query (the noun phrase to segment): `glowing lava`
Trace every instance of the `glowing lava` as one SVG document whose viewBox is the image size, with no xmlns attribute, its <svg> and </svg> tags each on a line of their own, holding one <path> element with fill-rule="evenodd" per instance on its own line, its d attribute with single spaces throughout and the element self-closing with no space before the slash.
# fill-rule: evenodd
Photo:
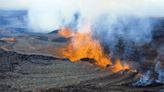
<svg viewBox="0 0 164 92">
<path fill-rule="evenodd" d="M 130 69 L 128 65 L 127 64 L 123 65 L 120 60 L 119 58 L 118 61 L 117 59 L 115 65 L 114 63 L 114 68 L 111 70 L 114 72 L 118 72 L 122 70 L 125 70 Z"/>
<path fill-rule="evenodd" d="M 115 66 L 112 69 L 113 72 L 117 72 L 121 70 L 127 69 L 130 67 L 126 66 L 123 66 L 120 61 L 118 61 L 113 65 L 109 56 L 105 54 L 101 45 L 99 41 L 94 39 L 93 39 L 90 26 L 86 26 L 75 32 L 68 28 L 61 28 L 61 29 L 58 34 L 66 38 L 70 38 L 70 42 L 67 44 L 69 45 L 64 48 L 62 48 L 62 51 L 61 51 L 64 56 L 65 57 L 69 59 L 73 62 L 76 62 L 83 58 L 90 58 L 95 60 L 95 64 L 103 68 L 106 68 L 108 66 Z"/>
<path fill-rule="evenodd" d="M 16 38 L 10 37 L 6 38 L 0 38 L 0 40 L 9 41 L 16 41 Z"/>
</svg>

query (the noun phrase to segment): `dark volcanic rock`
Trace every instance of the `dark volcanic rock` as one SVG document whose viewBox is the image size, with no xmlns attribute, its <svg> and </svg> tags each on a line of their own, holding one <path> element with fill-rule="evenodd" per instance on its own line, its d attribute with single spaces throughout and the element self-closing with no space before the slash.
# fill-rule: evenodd
<svg viewBox="0 0 164 92">
<path fill-rule="evenodd" d="M 91 80 L 80 83 L 76 85 L 72 85 L 64 87 L 58 88 L 51 88 L 40 91 L 43 92 L 159 92 L 157 91 L 163 88 L 163 85 L 159 84 L 155 86 L 140 87 L 128 86 L 130 82 L 131 82 L 135 81 L 132 79 L 138 76 L 138 73 L 136 72 L 126 71 L 122 71 L 120 72 L 119 72 L 115 74 L 109 75 L 111 76 L 106 76 L 104 77 Z"/>
<path fill-rule="evenodd" d="M 52 39 L 53 42 L 67 42 L 69 40 L 63 37 L 58 37 L 60 38 Z"/>
<path fill-rule="evenodd" d="M 50 34 L 57 34 L 59 30 L 54 30 L 54 31 L 47 33 Z"/>
<path fill-rule="evenodd" d="M 45 64 L 46 66 L 47 62 L 41 62 L 41 60 L 53 60 L 58 59 L 53 57 L 48 56 L 36 55 L 28 55 L 20 54 L 15 52 L 9 51 L 5 51 L 1 49 L 0 50 L 0 72 L 3 72 L 14 71 L 14 67 L 15 65 L 19 65 L 21 63 L 25 61 L 27 61 L 31 63 L 40 64 Z"/>
<path fill-rule="evenodd" d="M 37 39 L 45 41 L 48 41 L 48 37 L 42 36 L 37 36 Z"/>
</svg>

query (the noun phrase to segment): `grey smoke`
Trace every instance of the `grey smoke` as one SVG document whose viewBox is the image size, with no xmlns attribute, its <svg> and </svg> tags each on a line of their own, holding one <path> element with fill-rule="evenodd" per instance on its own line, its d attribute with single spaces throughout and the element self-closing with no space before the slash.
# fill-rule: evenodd
<svg viewBox="0 0 164 92">
<path fill-rule="evenodd" d="M 146 86 L 152 84 L 154 80 L 152 76 L 154 74 L 150 71 L 148 71 L 144 73 L 139 79 L 136 83 L 133 83 L 134 86 Z"/>
<path fill-rule="evenodd" d="M 117 41 L 120 40 L 115 38 L 119 38 L 127 42 L 128 45 L 128 42 L 132 42 L 137 45 L 141 45 L 150 42 L 152 38 L 152 24 L 151 26 L 152 21 L 148 18 L 142 18 L 134 16 L 109 16 L 105 15 L 105 16 L 102 17 L 102 15 L 94 25 L 94 29 L 95 33 L 103 39 L 103 41 L 108 41 L 107 44 L 111 45 L 109 46 L 116 45 L 112 42 L 119 42 Z M 104 35 L 101 35 L 102 34 Z"/>
<path fill-rule="evenodd" d="M 158 83 L 164 83 L 164 70 L 162 66 L 161 67 L 161 62 L 159 61 L 156 63 L 155 70 L 158 75 L 158 77 L 156 81 Z"/>
<path fill-rule="evenodd" d="M 164 61 L 163 63 L 164 59 L 164 56 L 163 58 L 164 54 L 163 52 L 164 50 L 164 46 L 163 43 L 159 49 L 158 47 L 158 57 L 156 59 L 155 72 L 156 72 L 158 77 L 157 78 L 156 82 L 160 83 L 164 83 L 164 69 L 163 65 Z"/>
<path fill-rule="evenodd" d="M 104 44 L 105 49 L 109 51 L 110 52 L 110 56 L 114 58 L 119 58 L 126 61 L 133 61 L 141 62 L 143 58 L 142 51 L 138 50 L 137 47 L 142 46 L 146 44 L 148 44 L 152 41 L 152 37 L 153 25 L 152 26 L 153 21 L 150 19 L 146 17 L 130 16 L 125 16 L 107 15 L 106 14 L 104 15 L 99 17 L 93 26 L 94 34 L 94 36 L 97 40 L 98 38 L 103 46 Z M 134 63 L 136 62 L 132 62 Z"/>
</svg>

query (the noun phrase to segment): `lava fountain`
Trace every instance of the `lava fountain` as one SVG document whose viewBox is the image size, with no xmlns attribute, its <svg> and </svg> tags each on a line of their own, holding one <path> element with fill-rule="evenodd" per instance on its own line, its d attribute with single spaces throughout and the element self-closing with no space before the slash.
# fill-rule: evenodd
<svg viewBox="0 0 164 92">
<path fill-rule="evenodd" d="M 69 41 L 67 46 L 61 49 L 62 55 L 66 58 L 73 62 L 77 62 L 84 58 L 94 59 L 94 64 L 102 68 L 111 67 L 110 71 L 116 72 L 127 69 L 129 69 L 129 66 L 127 65 L 122 64 L 122 63 L 119 59 L 114 63 L 112 63 L 112 61 L 110 57 L 105 53 L 103 48 L 100 43 L 99 40 L 93 38 L 92 35 L 91 27 L 88 25 L 84 26 L 84 27 L 77 31 L 73 31 L 69 28 L 63 27 L 58 33 L 59 35 L 64 37 L 66 38 L 70 38 L 70 41 Z"/>
</svg>

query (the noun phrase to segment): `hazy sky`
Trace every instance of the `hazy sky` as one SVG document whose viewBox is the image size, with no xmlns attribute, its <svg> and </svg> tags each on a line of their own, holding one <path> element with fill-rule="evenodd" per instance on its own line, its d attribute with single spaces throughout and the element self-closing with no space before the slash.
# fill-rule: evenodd
<svg viewBox="0 0 164 92">
<path fill-rule="evenodd" d="M 88 5 L 85 7 L 89 6 L 93 6 L 94 4 L 98 5 L 102 5 L 97 7 L 102 7 L 102 6 L 106 7 L 109 6 L 107 7 L 117 8 L 121 7 L 122 9 L 122 7 L 127 8 L 132 8 L 136 7 L 141 8 L 139 7 L 143 8 L 143 6 L 149 8 L 147 9 L 153 8 L 158 9 L 162 7 L 163 9 L 164 5 L 164 0 L 0 0 L 0 8 L 3 9 L 26 9 L 32 5 L 29 4 L 38 4 L 39 2 L 44 4 L 48 4 L 49 3 L 54 4 L 61 1 L 63 4 L 64 6 L 66 2 L 67 3 L 72 3 L 73 6 L 77 6 L 76 5 L 74 2 L 82 3 Z M 86 4 L 87 3 L 89 4 Z"/>
<path fill-rule="evenodd" d="M 0 9 L 26 9 L 30 10 L 32 9 L 36 9 L 36 7 L 38 7 L 44 10 L 42 7 L 45 7 L 47 12 L 50 7 L 52 8 L 50 9 L 54 9 L 59 7 L 64 9 L 60 9 L 62 10 L 72 10 L 77 8 L 77 9 L 81 8 L 79 9 L 85 10 L 85 8 L 88 12 L 92 11 L 104 11 L 108 10 L 111 12 L 122 12 L 122 11 L 126 13 L 134 13 L 138 12 L 142 14 L 151 14 L 164 15 L 164 0 L 0 0 Z M 94 7 L 94 10 L 93 9 Z"/>
<path fill-rule="evenodd" d="M 72 19 L 73 14 L 77 13 L 77 12 L 81 14 L 83 16 L 79 18 L 82 20 L 84 19 L 88 20 L 89 19 L 93 20 L 102 14 L 107 14 L 107 13 L 111 14 L 120 15 L 129 15 L 142 16 L 146 16 L 151 17 L 149 16 L 157 17 L 161 16 L 164 17 L 164 0 L 0 0 L 0 9 L 27 9 L 29 12 L 29 21 L 31 26 L 37 29 L 39 28 L 44 30 L 46 29 L 51 30 L 55 27 L 57 28 L 64 24 L 66 24 L 73 20 Z"/>
<path fill-rule="evenodd" d="M 30 0 L 0 0 L 0 9 L 27 9 L 28 5 L 28 1 Z"/>
</svg>

